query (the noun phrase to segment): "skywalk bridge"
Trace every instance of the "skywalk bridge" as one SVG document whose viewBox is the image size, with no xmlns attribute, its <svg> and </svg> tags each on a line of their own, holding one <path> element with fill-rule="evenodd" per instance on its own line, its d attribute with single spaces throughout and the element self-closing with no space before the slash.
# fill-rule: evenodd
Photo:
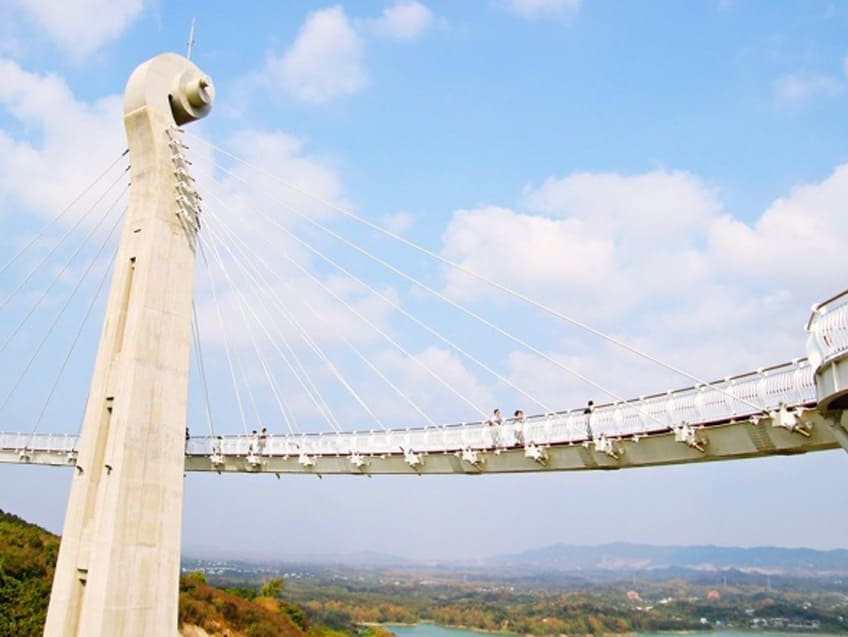
<svg viewBox="0 0 848 637">
<path fill-rule="evenodd" d="M 409 474 L 486 473 L 619 468 L 745 458 L 831 449 L 839 446 L 815 408 L 815 393 L 808 363 L 801 361 L 740 377 L 733 389 L 739 391 L 776 388 L 767 397 L 762 410 L 754 413 L 748 408 L 733 409 L 730 399 L 710 400 L 702 388 L 692 388 L 637 400 L 636 405 L 600 405 L 589 415 L 582 409 L 527 417 L 523 424 L 510 420 L 496 426 L 481 422 L 417 428 L 288 435 L 236 435 L 193 437 L 186 444 L 185 471 L 248 472 L 331 474 Z M 77 464 L 78 435 L 0 433 L 0 462 L 25 463 L 83 468 Z M 666 423 L 666 427 L 645 420 L 644 411 Z"/>
<path fill-rule="evenodd" d="M 848 446 L 848 290 L 815 306 L 809 321 L 806 357 L 710 383 L 604 332 L 307 191 L 181 128 L 209 114 L 215 93 L 211 79 L 186 58 L 164 53 L 139 66 L 131 75 L 123 98 L 128 147 L 92 184 L 37 232 L 0 270 L 16 279 L 0 308 L 11 305 L 23 318 L 7 318 L 11 331 L 0 342 L 0 354 L 26 334 L 19 374 L 5 374 L 10 388 L 0 400 L 0 413 L 15 399 L 26 400 L 17 413 L 30 415 L 31 402 L 20 383 L 36 375 L 43 402 L 25 433 L 0 433 L 0 463 L 63 466 L 72 470 L 71 489 L 45 630 L 47 636 L 175 634 L 184 472 L 303 474 L 308 475 L 473 474 L 615 469 L 805 453 Z M 291 201 L 292 193 L 372 233 L 467 276 L 550 319 L 569 326 L 684 377 L 692 386 L 629 400 L 545 351 L 542 343 L 524 337 L 356 241 L 357 232 L 336 231 Z M 485 343 L 466 343 L 423 318 L 373 279 L 355 273 L 365 267 L 401 280 L 441 307 L 538 361 L 591 387 L 608 402 L 558 412 L 520 382 L 498 371 Z M 39 429 L 109 275 L 105 266 L 89 300 L 80 302 L 81 320 L 44 364 L 61 361 L 50 373 L 30 374 L 78 292 L 97 268 L 119 226 L 123 229 L 114 253 L 103 324 L 79 436 L 41 433 Z M 459 362 L 474 366 L 541 413 L 523 418 L 485 420 L 486 408 L 421 358 L 421 334 Z M 267 421 L 284 423 L 290 433 L 215 434 L 200 327 L 220 336 L 219 365 L 225 362 L 233 388 L 213 397 L 237 407 L 243 432 L 264 421 L 259 405 L 278 409 Z M 420 376 L 483 419 L 440 426 L 393 376 L 398 370 L 380 369 L 384 351 Z M 423 425 L 388 429 L 367 400 L 384 394 L 416 411 Z M 418 330 L 411 346 L 359 309 L 364 298 Z M 187 411 L 192 351 L 210 436 L 185 436 L 204 427 Z M 219 325 L 197 320 L 194 269 L 201 264 Z M 207 146 L 206 160 L 194 166 L 210 179 L 203 210 L 183 135 Z M 24 328 L 61 280 L 73 281 L 56 310 L 29 334 Z M 313 376 L 318 370 L 347 404 L 363 411 L 356 424 L 334 414 L 335 394 L 324 394 Z M 265 199 L 233 212 L 222 182 L 262 194 Z M 379 344 L 364 352 L 327 318 L 338 315 Z M 324 433 L 299 433 L 301 416 L 323 421 Z M 71 223 L 62 216 L 85 196 L 94 201 Z M 56 223 L 67 228 L 45 253 L 39 247 Z M 295 284 L 312 286 L 321 300 L 317 309 Z M 70 246 L 83 220 L 90 229 L 76 249 Z M 261 207 L 269 203 L 286 214 L 287 224 Z M 344 259 L 325 251 L 323 241 L 344 252 Z M 314 334 L 333 333 L 330 347 Z M 261 386 L 265 401 L 257 399 L 251 383 Z M 367 368 L 371 385 L 357 383 Z M 41 285 L 35 296 L 25 288 Z M 312 260 L 324 276 L 309 269 Z"/>
<path fill-rule="evenodd" d="M 330 475 L 493 473 L 568 470 L 613 469 L 794 454 L 848 447 L 847 422 L 842 412 L 848 391 L 842 364 L 848 353 L 848 290 L 816 305 L 807 324 L 809 357 L 717 381 L 622 402 L 530 416 L 520 422 L 510 418 L 503 423 L 475 422 L 436 426 L 310 434 L 198 436 L 186 440 L 185 471 Z M 79 435 L 0 433 L 0 462 L 73 467 L 81 473 L 86 469 L 78 464 Z"/>
<path fill-rule="evenodd" d="M 480 422 L 412 428 L 290 435 L 238 435 L 191 437 L 186 444 L 185 471 L 199 471 L 330 475 L 424 474 L 524 472 L 532 471 L 612 469 L 804 453 L 838 448 L 843 423 L 841 417 L 818 407 L 815 369 L 826 370 L 848 351 L 848 291 L 816 307 L 808 324 L 810 357 L 718 381 L 618 403 L 531 416 L 520 422 L 512 419 L 499 424 Z M 0 462 L 26 463 L 83 468 L 77 464 L 78 435 L 0 433 Z"/>
</svg>

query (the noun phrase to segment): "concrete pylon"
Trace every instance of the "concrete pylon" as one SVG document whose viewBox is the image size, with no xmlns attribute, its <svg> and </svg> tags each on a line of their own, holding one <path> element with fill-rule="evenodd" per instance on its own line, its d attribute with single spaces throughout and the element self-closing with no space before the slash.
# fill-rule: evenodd
<svg viewBox="0 0 848 637">
<path fill-rule="evenodd" d="M 128 81 L 124 102 L 124 121 L 128 139 L 131 174 L 129 207 L 118 252 L 81 434 L 77 466 L 74 473 L 45 628 L 47 636 L 161 636 L 177 634 L 185 434 L 190 350 L 196 217 L 191 214 L 192 193 L 174 128 L 207 115 L 214 95 L 212 84 L 190 61 L 176 54 L 162 54 L 137 67 Z"/>
</svg>

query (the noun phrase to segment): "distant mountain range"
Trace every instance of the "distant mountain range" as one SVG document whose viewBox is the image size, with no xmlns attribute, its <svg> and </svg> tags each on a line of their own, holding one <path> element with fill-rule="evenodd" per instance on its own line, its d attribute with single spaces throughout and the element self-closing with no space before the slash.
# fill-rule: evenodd
<svg viewBox="0 0 848 637">
<path fill-rule="evenodd" d="M 211 550 L 193 551 L 183 562 L 193 564 L 197 558 L 222 560 L 232 564 L 259 564 L 332 566 L 380 570 L 389 569 L 443 568 L 452 570 L 493 571 L 508 569 L 513 575 L 564 574 L 607 574 L 651 571 L 664 576 L 695 571 L 705 572 L 730 570 L 790 575 L 827 574 L 848 574 L 848 549 L 820 550 L 807 548 L 694 546 L 664 546 L 624 543 L 612 543 L 593 546 L 558 544 L 516 553 L 466 561 L 422 561 L 371 551 L 346 554 L 319 554 L 260 558 Z"/>
<path fill-rule="evenodd" d="M 586 546 L 558 544 L 510 555 L 497 556 L 484 561 L 486 565 L 520 567 L 524 570 L 575 571 L 624 571 L 680 568 L 696 570 L 718 570 L 731 569 L 781 573 L 848 573 L 848 549 L 820 550 L 800 548 L 756 547 L 748 548 L 711 546 L 662 546 L 622 543 L 613 543 L 595 546 Z"/>
</svg>

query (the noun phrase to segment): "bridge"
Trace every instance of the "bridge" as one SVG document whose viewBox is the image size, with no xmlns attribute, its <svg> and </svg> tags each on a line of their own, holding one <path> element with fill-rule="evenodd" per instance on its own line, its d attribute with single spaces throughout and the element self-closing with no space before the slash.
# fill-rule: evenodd
<svg viewBox="0 0 848 637">
<path fill-rule="evenodd" d="M 373 360 L 342 334 L 338 337 L 367 372 L 375 375 L 420 418 L 406 426 L 386 426 L 356 388 L 356 382 L 309 333 L 321 324 L 322 312 L 304 301 L 315 323 L 305 323 L 280 301 L 279 264 L 272 265 L 253 252 L 230 219 L 228 203 L 219 192 L 200 193 L 195 169 L 243 183 L 246 174 L 277 181 L 277 177 L 181 127 L 209 114 L 214 96 L 213 82 L 188 60 L 168 53 L 141 65 L 131 76 L 124 99 L 131 187 L 114 197 L 114 187 L 124 179 L 123 154 L 91 185 L 100 188 L 85 216 L 113 199 L 90 233 L 0 345 L 6 351 L 89 240 L 94 246 L 89 264 L 0 405 L 0 412 L 14 396 L 65 311 L 123 222 L 94 370 L 80 434 L 39 432 L 40 424 L 109 274 L 105 269 L 32 427 L 17 433 L 0 433 L 0 463 L 66 467 L 71 471 L 72 485 L 45 635 L 171 634 L 176 620 L 183 472 L 372 476 L 376 475 L 485 474 L 618 469 L 797 454 L 848 447 L 848 290 L 816 305 L 807 324 L 806 354 L 785 363 L 714 381 L 704 380 L 558 310 L 466 268 L 331 202 L 316 203 L 514 298 L 534 310 L 688 379 L 688 387 L 630 399 L 553 357 L 493 319 L 456 300 L 289 202 L 279 204 L 313 230 L 329 237 L 502 338 L 608 398 L 567 409 L 550 406 L 462 344 L 272 217 L 252 209 L 251 221 L 264 221 L 302 251 L 355 285 L 523 399 L 539 407 L 537 413 L 504 418 L 487 410 L 411 352 L 352 302 L 282 248 L 276 256 L 376 335 L 480 417 L 466 422 L 438 423 Z M 196 261 L 204 265 L 242 433 L 216 432 L 201 327 L 193 292 Z M 345 426 L 297 353 L 299 346 L 314 355 L 327 373 L 367 415 L 368 429 Z M 289 431 L 250 430 L 249 422 L 264 422 L 239 347 L 254 350 L 261 381 Z M 328 425 L 314 432 L 300 428 L 267 351 L 277 356 L 310 409 Z M 192 350 L 209 434 L 189 434 L 188 393 Z M 188 139 L 238 163 L 240 170 L 212 161 L 203 168 L 187 159 Z M 77 227 L 79 219 L 24 278 L 0 307 L 26 292 L 32 278 Z M 238 344 L 224 317 L 228 311 L 241 316 L 245 326 Z M 0 269 L 2 275 L 42 236 L 38 234 Z M 279 325 L 283 321 L 302 342 L 294 346 Z M 258 303 L 244 297 L 244 286 L 258 290 Z M 309 197 L 298 185 L 282 184 L 300 196 Z"/>
<path fill-rule="evenodd" d="M 825 372 L 828 393 L 841 396 L 839 380 L 832 377 L 833 365 L 848 353 L 848 290 L 815 306 L 807 325 L 809 357 L 717 381 L 620 402 L 509 419 L 497 424 L 487 421 L 389 429 L 300 434 L 238 434 L 190 437 L 185 444 L 185 471 L 369 475 L 376 474 L 478 473 L 610 469 L 793 454 L 834 449 L 846 446 L 845 422 L 833 403 L 820 405 L 816 389 L 816 370 Z M 0 433 L 0 462 L 77 467 L 79 435 L 24 433 Z"/>
<path fill-rule="evenodd" d="M 832 449 L 840 447 L 830 417 L 818 410 L 813 371 L 808 359 L 799 359 L 786 364 L 737 376 L 709 385 L 696 386 L 617 404 L 598 405 L 588 414 L 585 408 L 508 420 L 500 424 L 481 422 L 399 429 L 260 436 L 252 434 L 192 437 L 186 444 L 185 471 L 245 472 L 372 475 L 377 474 L 479 473 L 620 468 L 746 458 Z M 0 461 L 72 467 L 77 466 L 78 435 L 0 433 Z"/>
</svg>

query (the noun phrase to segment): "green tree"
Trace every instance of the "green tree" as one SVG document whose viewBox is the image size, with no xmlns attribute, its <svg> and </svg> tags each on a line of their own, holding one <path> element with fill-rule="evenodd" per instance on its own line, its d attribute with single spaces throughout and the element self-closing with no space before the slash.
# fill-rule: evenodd
<svg viewBox="0 0 848 637">
<path fill-rule="evenodd" d="M 283 578 L 272 578 L 263 584 L 260 590 L 260 596 L 274 598 L 278 598 L 284 589 L 284 582 Z"/>
</svg>

